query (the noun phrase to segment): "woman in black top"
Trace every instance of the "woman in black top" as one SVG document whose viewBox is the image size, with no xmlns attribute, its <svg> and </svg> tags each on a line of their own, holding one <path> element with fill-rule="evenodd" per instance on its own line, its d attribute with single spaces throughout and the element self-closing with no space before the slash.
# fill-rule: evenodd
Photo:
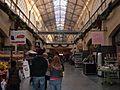
<svg viewBox="0 0 120 90">
<path fill-rule="evenodd" d="M 20 74 L 19 69 L 16 68 L 16 61 L 12 61 L 11 64 L 11 68 L 8 70 L 7 75 L 7 90 L 20 90 L 20 80 L 21 82 L 20 78 Z"/>
</svg>

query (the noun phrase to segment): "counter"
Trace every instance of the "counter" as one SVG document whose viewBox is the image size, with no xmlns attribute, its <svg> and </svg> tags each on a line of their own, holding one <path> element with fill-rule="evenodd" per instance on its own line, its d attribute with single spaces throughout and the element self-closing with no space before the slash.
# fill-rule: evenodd
<svg viewBox="0 0 120 90">
<path fill-rule="evenodd" d="M 83 63 L 83 73 L 87 75 L 95 75 L 97 71 L 96 66 L 96 64 L 92 63 Z"/>
</svg>

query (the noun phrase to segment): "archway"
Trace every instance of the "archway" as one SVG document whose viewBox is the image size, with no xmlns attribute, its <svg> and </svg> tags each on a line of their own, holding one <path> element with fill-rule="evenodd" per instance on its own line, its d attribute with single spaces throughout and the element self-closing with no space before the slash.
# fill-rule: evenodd
<svg viewBox="0 0 120 90">
<path fill-rule="evenodd" d="M 0 49 L 4 46 L 5 42 L 5 34 L 0 28 Z"/>
</svg>

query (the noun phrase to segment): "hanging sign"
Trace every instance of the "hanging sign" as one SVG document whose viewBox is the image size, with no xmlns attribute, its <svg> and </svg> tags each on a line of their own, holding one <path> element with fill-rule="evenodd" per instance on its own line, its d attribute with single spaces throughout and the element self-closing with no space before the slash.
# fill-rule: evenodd
<svg viewBox="0 0 120 90">
<path fill-rule="evenodd" d="M 93 31 L 91 32 L 92 38 L 92 44 L 99 44 L 103 45 L 104 43 L 104 32 L 102 31 Z"/>
<path fill-rule="evenodd" d="M 26 44 L 26 31 L 24 30 L 20 30 L 22 31 L 11 31 L 11 43 L 14 44 Z"/>
</svg>

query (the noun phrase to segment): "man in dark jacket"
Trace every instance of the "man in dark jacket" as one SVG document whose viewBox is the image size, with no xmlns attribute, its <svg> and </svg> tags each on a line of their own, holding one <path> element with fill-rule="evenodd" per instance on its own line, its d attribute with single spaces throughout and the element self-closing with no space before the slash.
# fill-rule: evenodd
<svg viewBox="0 0 120 90">
<path fill-rule="evenodd" d="M 32 59 L 31 71 L 31 75 L 33 79 L 32 90 L 45 90 L 45 75 L 47 71 L 48 65 L 47 61 L 42 55 L 45 51 L 45 49 L 39 49 L 38 51 L 37 49 L 37 54 L 39 54 Z"/>
</svg>

